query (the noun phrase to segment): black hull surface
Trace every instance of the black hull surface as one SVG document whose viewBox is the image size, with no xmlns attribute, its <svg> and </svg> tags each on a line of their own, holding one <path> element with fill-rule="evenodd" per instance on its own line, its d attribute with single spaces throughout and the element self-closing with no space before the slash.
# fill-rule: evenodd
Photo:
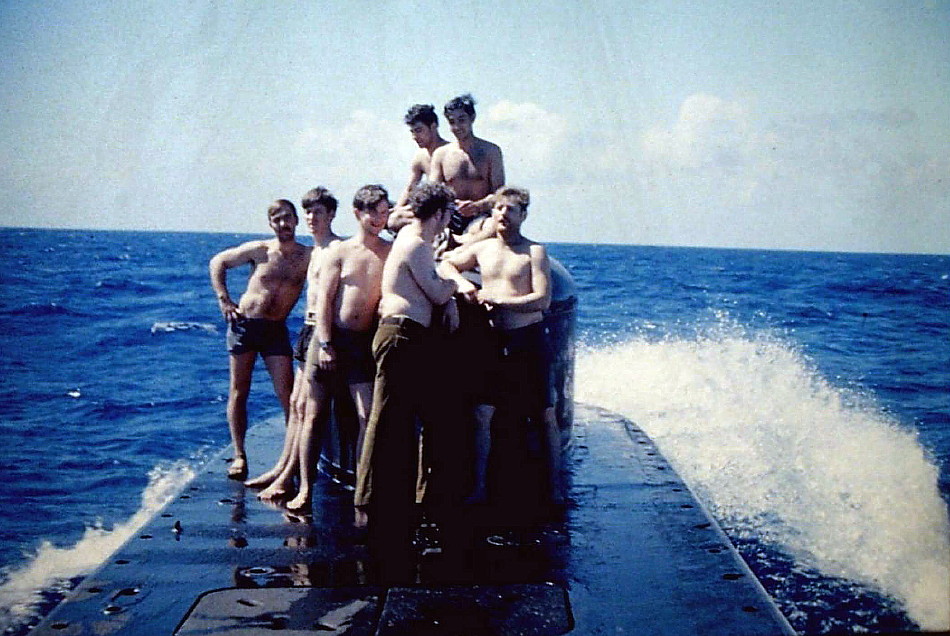
<svg viewBox="0 0 950 636">
<path fill-rule="evenodd" d="M 594 407 L 578 406 L 573 433 L 571 504 L 561 517 L 536 518 L 528 525 L 493 524 L 481 511 L 459 521 L 455 532 L 443 527 L 443 553 L 420 557 L 412 581 L 388 583 L 379 579 L 365 545 L 351 528 L 350 492 L 324 479 L 315 496 L 313 519 L 301 519 L 258 501 L 253 492 L 223 476 L 224 461 L 213 461 L 150 524 L 89 577 L 32 632 L 36 634 L 113 634 L 117 635 L 286 633 L 293 634 L 644 634 L 761 635 L 791 634 L 792 630 L 726 538 L 644 433 L 630 422 Z M 249 448 L 279 449 L 282 427 L 258 426 L 250 432 Z M 276 450 L 271 457 L 260 456 L 257 470 L 276 459 Z"/>
</svg>

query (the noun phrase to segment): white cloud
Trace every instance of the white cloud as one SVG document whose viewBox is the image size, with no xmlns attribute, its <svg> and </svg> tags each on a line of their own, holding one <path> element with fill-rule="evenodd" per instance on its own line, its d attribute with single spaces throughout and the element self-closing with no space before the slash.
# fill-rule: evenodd
<svg viewBox="0 0 950 636">
<path fill-rule="evenodd" d="M 340 192 L 345 200 L 359 187 L 367 183 L 382 183 L 396 197 L 409 173 L 408 166 L 415 148 L 405 126 L 400 121 L 382 117 L 368 110 L 361 109 L 352 112 L 342 124 L 311 124 L 299 133 L 294 143 L 291 162 L 295 178 L 305 180 L 322 179 L 333 188 L 346 188 Z"/>
<path fill-rule="evenodd" d="M 489 107 L 484 117 L 480 116 L 477 134 L 501 146 L 504 155 L 507 181 L 528 187 L 541 185 L 560 178 L 565 171 L 564 157 L 568 148 L 569 128 L 567 118 L 549 111 L 534 103 L 516 103 L 508 101 L 501 101 Z"/>
<path fill-rule="evenodd" d="M 918 138 L 916 114 L 906 109 L 875 110 L 862 109 L 841 113 L 817 113 L 760 121 L 747 105 L 700 93 L 686 99 L 672 125 L 651 127 L 642 134 L 641 163 L 637 170 L 646 209 L 665 211 L 666 224 L 661 223 L 660 233 L 692 244 L 874 251 L 947 251 L 950 241 L 946 220 L 950 198 L 950 184 L 938 175 L 950 173 L 950 154 L 933 155 Z"/>
</svg>

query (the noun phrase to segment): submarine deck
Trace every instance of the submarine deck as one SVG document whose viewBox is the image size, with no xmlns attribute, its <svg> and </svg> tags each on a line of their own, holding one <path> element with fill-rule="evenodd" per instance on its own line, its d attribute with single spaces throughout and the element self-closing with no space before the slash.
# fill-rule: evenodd
<svg viewBox="0 0 950 636">
<path fill-rule="evenodd" d="M 225 478 L 222 461 L 210 461 L 184 490 L 34 629 L 33 634 L 197 635 L 202 634 L 256 634 L 275 631 L 291 634 L 564 634 L 774 635 L 794 633 L 725 536 L 645 434 L 631 422 L 601 409 L 577 404 L 573 434 L 571 504 L 560 516 L 517 526 L 475 511 L 463 514 L 460 523 L 442 529 L 442 552 L 420 557 L 414 581 L 386 582 L 377 576 L 363 539 L 351 528 L 351 495 L 337 484 L 321 478 L 314 494 L 313 517 L 302 518 L 257 500 L 253 491 Z M 276 460 L 284 430 L 278 425 L 260 425 L 248 432 L 253 470 L 262 470 Z"/>
</svg>

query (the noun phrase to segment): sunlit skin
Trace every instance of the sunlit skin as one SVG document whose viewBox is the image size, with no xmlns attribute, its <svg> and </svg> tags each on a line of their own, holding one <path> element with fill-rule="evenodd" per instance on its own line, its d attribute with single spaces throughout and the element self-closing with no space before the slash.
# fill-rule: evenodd
<svg viewBox="0 0 950 636">
<path fill-rule="evenodd" d="M 493 203 L 492 194 L 505 183 L 504 163 L 501 150 L 497 145 L 475 136 L 473 130 L 475 117 L 463 109 L 453 109 L 446 112 L 446 118 L 456 141 L 439 148 L 432 155 L 430 177 L 433 181 L 446 183 L 455 191 L 457 198 L 456 205 L 460 214 L 466 218 L 489 213 Z"/>
<path fill-rule="evenodd" d="M 492 310 L 496 326 L 504 330 L 514 330 L 535 324 L 543 320 L 543 313 L 550 304 L 551 294 L 550 263 L 544 246 L 523 236 L 520 228 L 527 217 L 527 210 L 515 197 L 496 196 L 492 213 L 496 236 L 466 246 L 446 255 L 440 266 L 440 273 L 457 282 L 459 293 L 469 302 L 481 304 Z M 487 466 L 491 446 L 490 425 L 496 408 L 488 403 L 476 406 L 476 455 L 475 486 L 468 501 L 480 504 L 487 496 Z M 561 460 L 560 453 L 560 436 L 554 408 L 548 407 L 539 415 L 545 426 L 549 461 L 549 478 L 553 500 L 558 503 L 563 500 L 560 481 Z M 460 274 L 476 268 L 480 270 L 482 285 L 481 290 Z"/>
<path fill-rule="evenodd" d="M 408 204 L 409 194 L 425 177 L 429 176 L 432 156 L 435 150 L 449 143 L 439 135 L 437 124 L 427 125 L 418 121 L 409 126 L 411 137 L 419 147 L 413 158 L 410 169 L 410 177 L 390 215 L 387 226 L 392 231 L 397 231 L 406 225 L 412 217 L 412 212 Z"/>
<path fill-rule="evenodd" d="M 327 415 L 333 390 L 332 385 L 316 375 L 316 367 L 327 373 L 337 369 L 337 355 L 332 343 L 333 326 L 356 332 L 367 333 L 375 327 L 376 311 L 380 299 L 382 271 L 392 245 L 378 236 L 386 226 L 390 211 L 388 199 L 383 199 L 365 210 L 353 209 L 359 228 L 353 237 L 335 244 L 326 258 L 317 286 L 316 324 L 307 359 L 305 376 L 310 398 L 297 441 L 297 471 L 299 486 L 296 496 L 286 503 L 289 510 L 309 510 L 316 473 L 317 456 L 320 436 L 317 426 Z M 349 389 L 356 410 L 359 430 L 355 452 L 360 452 L 372 401 L 373 382 L 350 382 Z"/>
<path fill-rule="evenodd" d="M 233 322 L 243 318 L 260 318 L 273 321 L 284 321 L 296 303 L 302 290 L 310 260 L 311 248 L 296 242 L 295 235 L 298 219 L 292 209 L 280 208 L 269 213 L 268 223 L 277 238 L 265 241 L 252 241 L 221 252 L 212 258 L 209 265 L 212 286 L 217 294 L 221 312 L 226 321 Z M 229 355 L 229 368 L 230 380 L 227 414 L 235 455 L 227 473 L 234 478 L 244 478 L 247 470 L 245 439 L 247 427 L 247 401 L 257 352 L 250 351 L 235 355 Z M 265 358 L 265 364 L 271 377 L 275 392 L 283 408 L 286 421 L 290 416 L 290 403 L 294 374 L 291 356 L 273 355 Z M 248 264 L 253 267 L 245 291 L 237 304 L 230 297 L 227 284 L 227 271 Z"/>
<path fill-rule="evenodd" d="M 255 478 L 245 481 L 245 485 L 252 488 L 265 488 L 259 495 L 260 499 L 269 500 L 283 499 L 294 491 L 293 479 L 297 472 L 298 446 L 300 432 L 307 413 L 314 411 L 310 404 L 313 400 L 302 364 L 296 371 L 291 399 L 291 406 L 284 446 L 276 464 L 271 469 Z M 336 214 L 335 210 L 331 212 L 323 205 L 318 203 L 304 209 L 305 222 L 313 237 L 314 246 L 307 275 L 307 289 L 305 317 L 315 314 L 317 302 L 317 283 L 322 264 L 330 246 L 339 241 L 340 237 L 333 233 L 331 226 Z"/>
</svg>

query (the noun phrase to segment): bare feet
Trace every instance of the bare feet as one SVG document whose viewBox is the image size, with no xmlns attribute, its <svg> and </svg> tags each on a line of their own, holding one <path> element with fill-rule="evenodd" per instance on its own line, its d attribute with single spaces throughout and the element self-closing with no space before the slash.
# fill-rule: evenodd
<svg viewBox="0 0 950 636">
<path fill-rule="evenodd" d="M 228 469 L 227 473 L 228 479 L 243 480 L 247 475 L 247 460 L 245 455 L 236 455 L 232 460 L 231 464 Z"/>
<path fill-rule="evenodd" d="M 254 478 L 246 480 L 244 483 L 245 486 L 251 488 L 264 488 L 271 484 L 277 475 L 277 471 L 273 469 Z"/>
<path fill-rule="evenodd" d="M 286 503 L 286 508 L 291 511 L 297 512 L 310 510 L 311 506 L 311 502 L 310 493 L 308 492 L 301 491 L 298 495 Z"/>
<path fill-rule="evenodd" d="M 277 481 L 272 483 L 258 494 L 258 498 L 265 501 L 283 500 L 291 496 L 292 488 L 288 488 L 287 484 Z"/>
</svg>

